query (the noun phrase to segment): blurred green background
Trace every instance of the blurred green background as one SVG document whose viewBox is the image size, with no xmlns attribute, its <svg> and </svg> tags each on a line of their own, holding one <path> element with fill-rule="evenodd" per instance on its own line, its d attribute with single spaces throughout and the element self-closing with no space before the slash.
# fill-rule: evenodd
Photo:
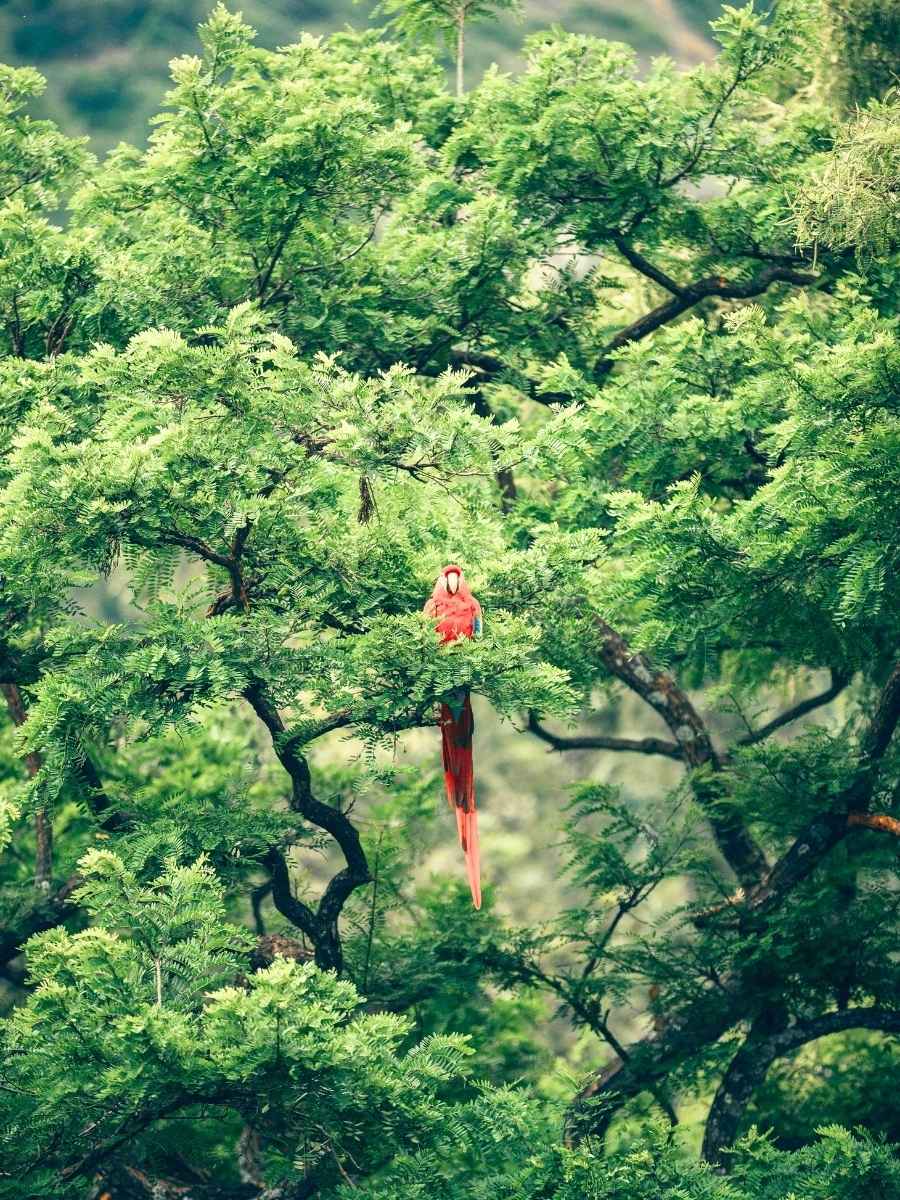
<svg viewBox="0 0 900 1200">
<path fill-rule="evenodd" d="M 39 106 L 40 114 L 55 119 L 70 134 L 90 134 L 98 152 L 122 140 L 142 144 L 146 137 L 148 118 L 157 111 L 167 82 L 169 59 L 197 51 L 196 27 L 212 6 L 212 0 L 0 0 L 0 61 L 15 65 L 34 65 L 48 77 L 48 89 Z M 492 61 L 514 70 L 524 36 L 557 23 L 570 30 L 630 42 L 645 60 L 664 53 L 687 65 L 702 61 L 712 53 L 707 23 L 720 10 L 719 0 L 524 0 L 522 19 L 477 24 L 470 30 L 466 70 L 473 82 Z M 233 0 L 232 4 L 258 32 L 260 44 L 271 47 L 295 41 L 300 31 L 324 34 L 350 25 L 368 26 L 374 0 Z"/>
</svg>

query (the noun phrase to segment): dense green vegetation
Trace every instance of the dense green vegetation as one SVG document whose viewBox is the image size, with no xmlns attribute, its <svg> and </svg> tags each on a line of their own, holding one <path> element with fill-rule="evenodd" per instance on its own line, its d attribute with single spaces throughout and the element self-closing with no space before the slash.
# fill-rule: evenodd
<svg viewBox="0 0 900 1200">
<path fill-rule="evenodd" d="M 139 145 L 146 139 L 148 118 L 157 111 L 172 57 L 197 51 L 195 29 L 210 9 L 206 0 L 6 0 L 0 7 L 0 62 L 38 67 L 48 76 L 48 90 L 39 103 L 39 114 L 53 118 L 71 133 L 87 133 L 104 149 L 122 138 Z M 474 80 L 495 60 L 507 67 L 520 63 L 522 37 L 560 21 L 568 30 L 627 40 L 645 57 L 667 52 L 680 61 L 699 62 L 714 50 L 706 34 L 706 22 L 719 12 L 719 0 L 634 0 L 626 6 L 615 0 L 523 0 L 521 20 L 476 24 L 469 32 L 470 77 Z M 319 35 L 367 25 L 376 0 L 246 0 L 240 5 L 244 17 L 258 32 L 260 45 L 272 47 L 294 43 L 302 30 Z"/>
<path fill-rule="evenodd" d="M 716 59 L 688 70 L 661 59 L 645 71 L 628 46 L 559 30 L 529 38 L 521 72 L 493 71 L 460 96 L 429 41 L 458 32 L 450 6 L 388 3 L 392 28 L 260 48 L 244 19 L 220 5 L 200 25 L 202 56 L 181 56 L 145 149 L 122 144 L 98 163 L 83 143 L 30 112 L 42 80 L 32 68 L 0 68 L 0 884 L 0 1197 L 61 1198 L 656 1200 L 900 1199 L 898 961 L 900 456 L 896 102 L 883 77 L 889 22 L 840 31 L 873 51 L 834 70 L 835 32 L 814 0 L 726 10 L 713 24 Z M 485 909 L 472 911 L 439 779 L 435 704 L 460 685 L 476 694 L 485 816 Z M 485 612 L 485 637 L 441 646 L 421 606 L 444 562 L 461 561 Z"/>
</svg>

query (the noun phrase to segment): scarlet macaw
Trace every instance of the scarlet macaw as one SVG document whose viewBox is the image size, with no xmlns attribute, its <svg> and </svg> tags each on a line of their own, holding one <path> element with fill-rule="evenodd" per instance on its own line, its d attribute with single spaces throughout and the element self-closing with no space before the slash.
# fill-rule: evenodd
<svg viewBox="0 0 900 1200">
<path fill-rule="evenodd" d="M 481 909 L 479 845 L 475 796 L 472 743 L 474 731 L 474 721 L 468 686 L 455 689 L 443 698 L 440 707 L 440 723 L 442 734 L 442 756 L 447 799 L 456 816 L 460 843 L 465 855 L 467 872 L 474 908 Z M 460 567 L 451 563 L 441 571 L 424 611 L 428 616 L 437 620 L 437 631 L 444 644 L 462 637 L 479 637 L 482 631 L 481 607 L 470 591 Z"/>
</svg>

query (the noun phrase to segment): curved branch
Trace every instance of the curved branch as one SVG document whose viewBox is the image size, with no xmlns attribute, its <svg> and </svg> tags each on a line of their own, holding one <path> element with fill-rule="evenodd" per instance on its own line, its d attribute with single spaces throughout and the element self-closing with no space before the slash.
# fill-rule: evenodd
<svg viewBox="0 0 900 1200">
<path fill-rule="evenodd" d="M 737 739 L 736 745 L 752 745 L 764 740 L 777 730 L 816 709 L 829 703 L 846 688 L 849 678 L 832 670 L 832 684 L 821 693 L 800 702 L 771 720 L 765 725 Z"/>
<path fill-rule="evenodd" d="M 271 736 L 275 753 L 292 782 L 291 808 L 309 822 L 330 834 L 342 851 L 346 864 L 329 882 L 315 912 L 293 896 L 287 867 L 283 854 L 277 849 L 270 849 L 266 861 L 272 875 L 273 901 L 279 911 L 306 933 L 315 946 L 317 965 L 340 973 L 344 964 L 338 922 L 345 901 L 356 888 L 370 882 L 368 863 L 356 828 L 340 810 L 317 800 L 313 795 L 308 763 L 297 747 L 297 741 L 287 737 L 285 725 L 260 680 L 256 680 L 245 689 L 244 695 Z"/>
<path fill-rule="evenodd" d="M 612 238 L 613 243 L 625 259 L 638 273 L 655 282 L 665 290 L 677 297 L 683 296 L 684 288 L 673 279 L 649 261 L 632 246 L 621 233 L 613 233 Z"/>
<path fill-rule="evenodd" d="M 881 693 L 873 715 L 861 741 L 855 778 L 835 802 L 808 822 L 759 886 L 747 894 L 746 910 L 766 913 L 779 906 L 792 889 L 813 871 L 825 855 L 845 837 L 853 825 L 871 824 L 867 812 L 876 781 L 878 769 L 900 719 L 900 661 L 894 667 Z M 884 822 L 871 827 L 885 828 Z"/>
<path fill-rule="evenodd" d="M 576 1143 L 588 1135 L 603 1137 L 615 1114 L 630 1100 L 646 1091 L 656 1093 L 670 1072 L 679 1064 L 715 1042 L 744 1017 L 748 999 L 737 975 L 720 980 L 720 987 L 702 992 L 680 1013 L 667 1020 L 665 1024 L 641 1041 L 631 1046 L 592 1079 L 573 1100 L 566 1117 L 567 1142 Z"/>
<path fill-rule="evenodd" d="M 263 860 L 264 864 L 269 871 L 273 904 L 282 915 L 307 936 L 313 945 L 317 946 L 320 932 L 315 910 L 294 896 L 288 865 L 283 851 L 278 847 L 270 847 Z"/>
<path fill-rule="evenodd" d="M 613 353 L 627 344 L 643 339 L 708 298 L 733 299 L 748 299 L 764 294 L 774 282 L 784 282 L 799 286 L 809 286 L 817 282 L 817 276 L 778 265 L 771 265 L 744 282 L 730 281 L 720 276 L 711 276 L 697 281 L 684 287 L 669 300 L 653 309 L 617 333 L 603 348 L 594 369 L 595 378 L 598 382 L 611 371 L 614 365 Z"/>
<path fill-rule="evenodd" d="M 559 752 L 571 750 L 606 750 L 624 752 L 634 752 L 649 755 L 659 755 L 678 760 L 683 760 L 683 752 L 678 744 L 657 738 L 632 739 L 595 735 L 567 737 L 554 734 L 541 725 L 534 711 L 528 711 L 528 730 Z"/>
<path fill-rule="evenodd" d="M 226 570 L 230 578 L 232 590 L 231 603 L 238 607 L 247 608 L 246 591 L 240 567 L 240 559 L 246 539 L 252 527 L 249 523 L 236 533 L 233 548 L 234 552 L 230 555 L 221 554 L 210 547 L 201 539 L 176 531 L 162 531 L 160 537 L 164 543 L 192 551 L 206 561 Z M 218 615 L 220 610 L 215 601 L 208 615 Z"/>
<path fill-rule="evenodd" d="M 593 372 L 595 384 L 602 384 L 615 365 L 614 353 L 626 345 L 643 339 L 707 299 L 751 299 L 764 294 L 774 283 L 787 283 L 799 287 L 808 287 L 818 282 L 819 276 L 806 272 L 800 272 L 780 263 L 773 263 L 745 281 L 732 281 L 720 276 L 710 276 L 682 286 L 640 255 L 619 235 L 613 239 L 617 248 L 635 269 L 671 293 L 672 298 L 641 316 L 613 336 L 601 350 Z M 491 381 L 507 371 L 515 374 L 517 370 L 495 355 L 474 351 L 454 351 L 449 355 L 451 364 L 458 368 L 470 368 L 482 373 Z M 543 393 L 533 381 L 523 388 L 532 399 L 542 404 L 569 403 L 573 397 L 565 393 Z"/>
<path fill-rule="evenodd" d="M 724 1150 L 735 1141 L 746 1106 L 764 1079 L 773 1062 L 813 1040 L 850 1029 L 863 1028 L 893 1033 L 900 1032 L 900 1012 L 876 1007 L 830 1012 L 807 1021 L 799 1022 L 775 1033 L 752 1029 L 747 1038 L 732 1060 L 721 1082 L 708 1115 L 702 1151 L 703 1158 L 710 1163 L 721 1163 Z"/>
<path fill-rule="evenodd" d="M 292 744 L 306 744 L 335 730 L 368 723 L 365 713 L 344 709 L 311 722 Z M 393 719 L 373 721 L 383 733 L 395 733 L 409 729 L 429 726 L 437 724 L 437 717 L 426 718 L 426 711 L 435 709 L 432 703 L 411 710 Z"/>
<path fill-rule="evenodd" d="M 602 1135 L 616 1111 L 639 1092 L 655 1089 L 678 1064 L 710 1045 L 747 1016 L 748 999 L 738 972 L 718 978 L 714 989 L 707 990 L 659 1030 L 629 1049 L 627 1059 L 616 1062 L 595 1077 L 573 1102 L 567 1123 L 569 1137 L 574 1140 L 591 1132 Z M 785 854 L 757 884 L 723 905 L 742 922 L 775 909 L 815 868 L 823 856 L 856 824 L 894 832 L 894 819 L 867 813 L 880 763 L 900 719 L 900 665 L 898 661 L 884 687 L 861 743 L 856 777 L 834 806 L 811 820 Z M 631 654 L 625 640 L 601 619 L 598 623 L 603 637 L 602 657 L 608 668 L 660 713 L 675 733 L 689 765 L 710 763 L 717 771 L 717 758 L 702 723 L 673 679 L 664 672 L 655 672 L 643 654 Z M 739 850 L 735 862 L 742 866 L 743 829 L 716 828 L 714 810 L 709 816 L 721 847 Z M 685 723 L 683 732 L 673 727 L 680 717 Z M 599 1098 L 607 1102 L 599 1113 L 595 1104 Z M 702 789 L 697 800 L 703 804 Z"/>
</svg>

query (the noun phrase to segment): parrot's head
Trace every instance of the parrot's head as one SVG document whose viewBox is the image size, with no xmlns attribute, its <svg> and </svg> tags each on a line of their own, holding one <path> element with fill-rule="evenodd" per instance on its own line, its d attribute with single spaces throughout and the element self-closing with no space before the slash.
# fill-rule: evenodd
<svg viewBox="0 0 900 1200">
<path fill-rule="evenodd" d="M 464 578 L 462 570 L 459 566 L 452 564 L 443 567 L 439 581 L 442 582 L 445 589 L 451 595 L 456 594 L 459 590 Z"/>
</svg>

